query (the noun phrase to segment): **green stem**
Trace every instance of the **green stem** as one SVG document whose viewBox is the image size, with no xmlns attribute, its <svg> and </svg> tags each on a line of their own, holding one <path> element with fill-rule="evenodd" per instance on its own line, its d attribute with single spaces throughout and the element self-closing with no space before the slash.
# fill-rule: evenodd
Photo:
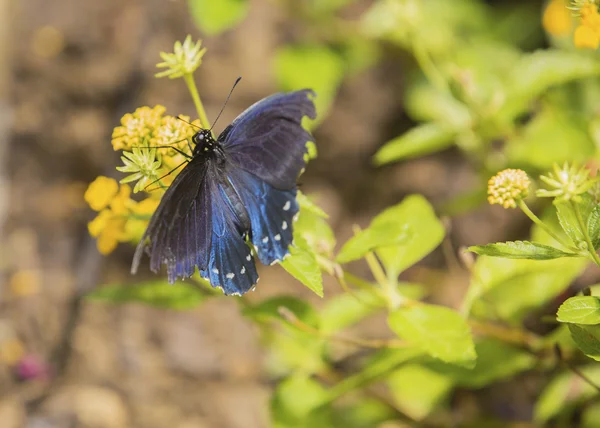
<svg viewBox="0 0 600 428">
<path fill-rule="evenodd" d="M 576 217 L 588 247 L 588 251 L 591 257 L 596 264 L 600 267 L 600 258 L 597 253 L 594 247 L 585 224 L 578 205 L 572 201 L 570 201 L 572 207 L 576 215 Z"/>
<path fill-rule="evenodd" d="M 555 233 L 545 224 L 533 213 L 522 199 L 519 199 L 517 203 L 519 207 L 534 223 L 540 227 L 553 238 L 564 247 L 570 250 L 577 252 L 578 250 L 573 248 L 573 247 L 566 243 Z"/>
<path fill-rule="evenodd" d="M 419 43 L 413 43 L 412 50 L 414 57 L 428 80 L 437 88 L 445 92 L 450 92 L 449 86 L 447 81 L 442 74 L 437 68 L 426 49 Z"/>
<path fill-rule="evenodd" d="M 200 118 L 202 128 L 208 129 L 210 125 L 196 86 L 193 76 L 193 74 L 184 74 L 184 79 L 187 85 L 191 95 L 198 114 L 199 120 Z"/>
</svg>

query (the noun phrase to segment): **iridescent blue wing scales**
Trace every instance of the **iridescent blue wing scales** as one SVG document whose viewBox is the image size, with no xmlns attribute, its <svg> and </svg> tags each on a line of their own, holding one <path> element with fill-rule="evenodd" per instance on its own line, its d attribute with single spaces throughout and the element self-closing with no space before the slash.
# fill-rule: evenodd
<svg viewBox="0 0 600 428">
<path fill-rule="evenodd" d="M 299 209 L 296 199 L 296 189 L 286 190 L 278 190 L 255 176 L 238 168 L 230 173 L 229 178 L 243 202 L 249 217 L 251 225 L 250 232 L 250 239 L 256 251 L 261 262 L 268 265 L 283 260 L 289 253 L 289 248 L 293 240 L 293 225 L 294 219 Z"/>
<path fill-rule="evenodd" d="M 230 160 L 235 164 L 276 188 L 285 190 L 294 188 L 299 174 L 305 164 L 306 143 L 315 140 L 301 125 L 303 116 L 313 119 L 317 116 L 312 98 L 315 92 L 307 89 L 289 93 L 277 93 L 256 103 L 236 118 L 232 124 L 225 129 L 218 139 L 223 146 Z"/>
</svg>

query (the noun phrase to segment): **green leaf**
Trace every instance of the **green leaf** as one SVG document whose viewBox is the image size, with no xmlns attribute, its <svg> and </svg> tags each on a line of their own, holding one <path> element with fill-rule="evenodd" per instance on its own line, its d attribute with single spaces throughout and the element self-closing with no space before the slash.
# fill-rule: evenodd
<svg viewBox="0 0 600 428">
<path fill-rule="evenodd" d="M 327 391 L 317 382 L 305 375 L 301 374 L 296 374 L 289 377 L 280 383 L 274 393 L 271 402 L 271 413 L 275 428 L 284 428 L 293 427 L 295 428 L 317 426 L 330 426 L 329 418 L 327 412 L 316 412 L 323 404 L 327 398 Z"/>
<path fill-rule="evenodd" d="M 152 306 L 180 310 L 190 309 L 196 307 L 203 300 L 207 297 L 199 288 L 192 285 L 181 283 L 171 284 L 162 280 L 144 282 L 133 285 L 112 285 L 104 286 L 87 295 L 87 297 L 91 299 L 108 301 L 114 303 L 126 303 L 135 302 L 144 303 Z"/>
<path fill-rule="evenodd" d="M 588 219 L 587 224 L 588 233 L 592 242 L 594 249 L 598 249 L 600 245 L 600 205 L 596 205 L 592 210 L 589 215 Z"/>
<path fill-rule="evenodd" d="M 469 367 L 475 366 L 476 355 L 471 332 L 464 318 L 455 311 L 445 307 L 425 304 L 416 304 L 416 305 L 399 309 L 388 316 L 388 323 L 390 327 L 397 335 L 418 346 L 430 355 L 443 361 Z"/>
<path fill-rule="evenodd" d="M 323 297 L 323 286 L 322 275 L 317 261 L 314 255 L 310 252 L 302 248 L 291 246 L 290 249 L 290 256 L 281 262 L 282 267 L 295 278 L 311 290 L 320 297 Z"/>
<path fill-rule="evenodd" d="M 558 308 L 557 319 L 560 322 L 591 325 L 600 324 L 600 298 L 595 296 L 576 296 L 568 299 Z"/>
<path fill-rule="evenodd" d="M 189 0 L 189 8 L 192 19 L 201 30 L 208 35 L 215 35 L 233 27 L 245 18 L 249 9 L 249 4 L 248 0 Z"/>
<path fill-rule="evenodd" d="M 360 321 L 367 316 L 386 305 L 375 292 L 375 287 L 371 290 L 366 289 L 356 290 L 351 294 L 347 293 L 339 294 L 328 299 L 321 311 L 321 331 L 326 334 L 332 333 L 343 329 Z"/>
<path fill-rule="evenodd" d="M 575 246 L 579 246 L 579 244 L 585 242 L 585 238 L 573 207 L 570 202 L 560 202 L 555 204 L 560 225 L 575 245 Z M 588 225 L 588 220 L 596 205 L 591 195 L 587 194 L 582 194 L 580 202 L 574 202 L 577 206 L 581 214 L 584 225 Z"/>
<path fill-rule="evenodd" d="M 373 219 L 369 227 L 350 239 L 342 248 L 336 259 L 339 263 L 344 263 L 361 258 L 370 251 L 375 250 L 386 268 L 389 276 L 395 277 L 404 269 L 412 265 L 433 250 L 442 241 L 444 234 L 444 227 L 435 215 L 433 209 L 426 199 L 419 195 L 412 195 L 407 197 L 399 204 L 385 210 Z"/>
<path fill-rule="evenodd" d="M 510 117 L 514 117 L 526 109 L 531 101 L 546 91 L 550 87 L 586 77 L 600 76 L 600 65 L 594 57 L 583 52 L 548 49 L 529 54 L 524 54 L 520 60 L 512 67 L 512 71 L 506 80 L 507 91 L 506 98 L 507 102 L 502 109 L 502 113 Z"/>
<path fill-rule="evenodd" d="M 287 91 L 309 88 L 313 89 L 317 95 L 315 102 L 317 113 L 317 120 L 323 120 L 336 94 L 344 75 L 344 61 L 337 53 L 323 45 L 295 45 L 282 48 L 276 52 L 275 61 L 275 72 L 278 83 L 282 90 Z"/>
<path fill-rule="evenodd" d="M 556 248 L 534 242 L 524 241 L 507 241 L 509 242 L 482 245 L 484 246 L 472 246 L 467 249 L 479 255 L 508 258 L 515 259 L 547 260 L 565 257 L 577 257 L 577 254 L 566 253 Z"/>
<path fill-rule="evenodd" d="M 554 107 L 546 103 L 538 113 L 517 133 L 513 137 L 508 139 L 505 149 L 505 153 L 510 164 L 515 165 L 524 165 L 543 170 L 550 169 L 555 162 L 561 164 L 567 161 L 574 162 L 583 162 L 595 153 L 596 148 L 587 130 L 587 120 L 582 115 L 564 111 L 564 107 L 560 105 Z M 566 140 L 570 144 L 565 144 Z"/>
<path fill-rule="evenodd" d="M 363 256 L 372 251 L 383 247 L 401 244 L 407 244 L 410 240 L 410 233 L 407 225 L 396 222 L 384 223 L 374 221 L 368 229 L 359 232 L 347 242 L 343 246 L 336 259 L 338 263 L 345 263 L 362 258 Z"/>
<path fill-rule="evenodd" d="M 346 377 L 341 381 L 329 389 L 329 400 L 331 401 L 349 392 L 369 385 L 388 375 L 392 371 L 403 364 L 416 358 L 422 356 L 422 351 L 414 348 L 406 348 L 402 349 L 386 349 L 376 352 L 357 373 Z"/>
<path fill-rule="evenodd" d="M 471 285 L 465 299 L 465 305 L 467 309 L 472 302 L 472 315 L 485 319 L 501 319 L 515 324 L 521 322 L 523 318 L 534 309 L 542 306 L 565 290 L 571 283 L 585 268 L 588 264 L 588 260 L 584 258 L 561 258 L 542 262 L 535 260 L 519 260 L 504 258 L 482 256 L 477 259 L 474 269 Z"/>
<path fill-rule="evenodd" d="M 486 386 L 501 380 L 506 380 L 519 373 L 531 368 L 536 364 L 536 360 L 534 356 L 527 352 L 502 342 L 491 339 L 481 339 L 475 345 L 475 349 L 477 357 L 475 367 L 471 368 L 467 368 L 442 362 L 438 360 L 433 360 L 427 363 L 427 367 L 450 378 L 457 385 L 469 388 L 478 389 Z"/>
<path fill-rule="evenodd" d="M 597 390 L 586 382 L 578 375 L 568 371 L 557 376 L 549 383 L 541 394 L 534 408 L 534 421 L 539 424 L 545 423 L 559 414 L 567 412 L 570 413 L 575 409 L 577 404 L 584 402 L 598 394 Z M 597 384 L 600 384 L 600 365 L 594 364 L 578 368 L 583 374 Z"/>
<path fill-rule="evenodd" d="M 421 420 L 427 416 L 434 410 L 444 404 L 453 388 L 453 383 L 451 379 L 421 365 L 413 364 L 407 364 L 394 371 L 386 378 L 386 382 L 397 405 L 402 411 L 417 421 Z"/>
<path fill-rule="evenodd" d="M 572 337 L 579 349 L 587 356 L 597 361 L 600 361 L 600 325 L 590 325 L 568 324 L 569 329 Z"/>
<path fill-rule="evenodd" d="M 302 202 L 299 201 L 300 205 L 300 210 L 298 218 L 294 225 L 294 244 L 298 247 L 314 254 L 323 255 L 330 260 L 336 243 L 335 236 L 331 228 L 316 205 L 309 207 L 310 201 L 307 199 Z"/>
<path fill-rule="evenodd" d="M 414 158 L 442 150 L 452 146 L 457 133 L 442 124 L 431 122 L 414 127 L 405 133 L 384 144 L 374 156 L 374 164 L 381 165 L 396 161 Z"/>
<path fill-rule="evenodd" d="M 324 211 L 302 192 L 298 190 L 296 198 L 299 204 L 300 209 L 311 213 L 317 216 L 325 219 L 329 218 L 328 214 Z"/>
</svg>

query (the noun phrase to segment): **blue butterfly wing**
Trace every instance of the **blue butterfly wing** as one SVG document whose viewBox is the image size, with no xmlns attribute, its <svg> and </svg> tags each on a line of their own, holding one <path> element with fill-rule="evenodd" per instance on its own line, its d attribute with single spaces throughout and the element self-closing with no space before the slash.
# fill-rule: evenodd
<svg viewBox="0 0 600 428">
<path fill-rule="evenodd" d="M 302 117 L 307 116 L 314 120 L 316 116 L 315 106 L 311 98 L 315 96 L 313 91 L 307 89 L 289 93 L 278 93 L 261 100 L 250 107 L 239 116 L 223 131 L 218 140 L 223 146 L 230 160 L 235 164 L 277 189 L 291 189 L 295 187 L 297 178 L 305 164 L 304 157 L 307 142 L 315 140 L 301 125 Z"/>
<path fill-rule="evenodd" d="M 252 174 L 238 168 L 231 171 L 229 175 L 229 180 L 242 200 L 251 223 L 250 232 L 250 239 L 256 251 L 261 262 L 268 265 L 283 260 L 289 253 L 289 248 L 293 240 L 293 223 L 299 208 L 296 198 L 297 189 L 285 190 L 279 190 Z"/>
<path fill-rule="evenodd" d="M 150 255 L 150 267 L 153 272 L 157 272 L 162 264 L 166 264 L 169 282 L 174 283 L 176 279 L 191 277 L 197 265 L 202 277 L 207 278 L 213 286 L 222 288 L 225 294 L 243 294 L 254 286 L 258 279 L 254 259 L 243 237 L 246 232 L 238 213 L 231 203 L 219 179 L 220 171 L 214 164 L 196 156 L 180 173 L 165 193 L 146 230 L 136 250 L 132 266 L 132 273 L 136 273 L 144 250 Z"/>
</svg>

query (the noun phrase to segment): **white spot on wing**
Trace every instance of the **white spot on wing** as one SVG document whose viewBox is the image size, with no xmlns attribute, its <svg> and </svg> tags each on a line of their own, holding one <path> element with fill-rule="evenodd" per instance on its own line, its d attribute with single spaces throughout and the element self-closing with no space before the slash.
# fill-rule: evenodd
<svg viewBox="0 0 600 428">
<path fill-rule="evenodd" d="M 281 236 L 282 235 L 278 234 L 274 236 L 274 238 L 276 241 L 280 241 L 281 240 Z"/>
<path fill-rule="evenodd" d="M 226 278 L 231 279 L 232 279 L 236 276 L 235 275 L 234 273 L 228 273 L 227 275 L 226 273 Z"/>
<path fill-rule="evenodd" d="M 282 230 L 286 230 L 288 227 L 288 225 L 286 221 L 283 221 L 282 226 Z"/>
<path fill-rule="evenodd" d="M 289 210 L 291 206 L 291 202 L 289 201 L 287 201 L 283 207 L 284 212 Z"/>
<path fill-rule="evenodd" d="M 251 261 L 251 254 L 248 254 L 246 257 L 247 262 L 248 261 Z"/>
<path fill-rule="evenodd" d="M 246 269 L 244 265 L 239 273 L 243 275 L 246 271 Z"/>
<path fill-rule="evenodd" d="M 219 270 L 217 268 L 213 268 L 212 271 L 213 273 L 218 274 L 219 274 Z"/>
<path fill-rule="evenodd" d="M 268 236 L 265 236 L 262 240 L 263 243 L 267 243 L 269 240 Z"/>
</svg>

